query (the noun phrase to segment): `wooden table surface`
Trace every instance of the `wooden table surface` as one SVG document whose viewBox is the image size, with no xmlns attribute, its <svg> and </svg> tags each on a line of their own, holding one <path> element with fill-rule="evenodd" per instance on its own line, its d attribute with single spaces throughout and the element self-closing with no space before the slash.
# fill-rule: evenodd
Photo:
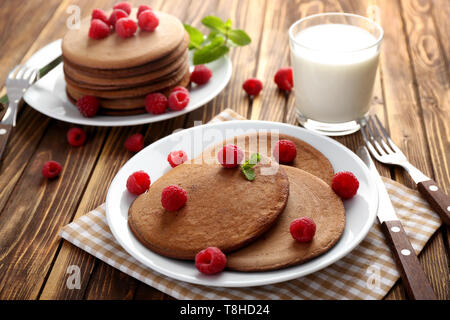
<svg viewBox="0 0 450 320">
<path fill-rule="evenodd" d="M 233 75 L 230 83 L 220 95 L 205 106 L 191 113 L 166 121 L 148 125 L 116 128 L 86 127 L 89 142 L 81 148 L 69 147 L 65 137 L 67 131 L 73 125 L 50 119 L 26 106 L 19 113 L 17 126 L 13 131 L 0 166 L 0 299 L 171 299 L 164 294 L 113 268 L 60 238 L 58 234 L 60 228 L 104 202 L 108 186 L 117 171 L 132 156 L 122 145 L 128 136 L 137 132 L 144 134 L 147 145 L 165 136 L 176 129 L 190 127 L 195 120 L 208 121 L 228 106 L 247 118 L 296 123 L 293 94 L 286 96 L 278 91 L 272 80 L 278 68 L 289 65 L 288 27 L 299 18 L 319 12 L 344 11 L 372 17 L 380 22 L 385 32 L 372 109 L 383 120 L 393 139 L 415 165 L 450 193 L 450 92 L 449 88 L 450 30 L 450 6 L 447 0 L 359 1 L 341 0 L 311 1 L 245 0 L 159 0 L 148 3 L 154 8 L 176 15 L 184 22 L 200 27 L 201 18 L 212 13 L 225 19 L 231 18 L 235 26 L 246 30 L 252 38 L 251 46 L 232 49 Z M 9 71 L 17 64 L 25 62 L 34 52 L 46 44 L 63 36 L 67 29 L 68 7 L 78 5 L 82 16 L 89 15 L 93 8 L 110 8 L 117 1 L 91 0 L 32 0 L 28 1 L 2 0 L 0 6 L 0 79 L 4 79 Z M 428 243 L 419 257 L 439 299 L 449 299 L 449 229 L 441 227 Z M 251 77 L 262 79 L 265 87 L 260 96 L 250 103 L 241 87 L 244 80 Z M 51 158 L 63 164 L 63 174 L 53 182 L 41 177 L 41 166 Z M 414 184 L 402 170 L 378 165 L 382 174 L 413 188 Z M 66 285 L 69 265 L 78 265 L 81 271 L 81 289 L 68 289 Z M 362 144 L 360 132 L 336 139 L 353 150 Z M 403 287 L 400 282 L 387 295 L 386 299 L 405 299 Z M 148 1 L 130 1 L 137 5 Z"/>
</svg>

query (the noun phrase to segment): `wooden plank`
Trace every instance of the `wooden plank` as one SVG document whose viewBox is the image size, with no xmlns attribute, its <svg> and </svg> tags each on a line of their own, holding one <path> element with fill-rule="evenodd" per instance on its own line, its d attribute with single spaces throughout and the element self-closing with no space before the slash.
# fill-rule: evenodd
<svg viewBox="0 0 450 320">
<path fill-rule="evenodd" d="M 450 6 L 448 0 L 433 0 L 429 1 L 432 11 L 432 15 L 438 38 L 438 41 L 445 58 L 446 62 L 446 70 L 450 75 L 450 43 L 449 39 L 450 29 L 450 19 L 449 21 L 450 13 Z"/>
</svg>

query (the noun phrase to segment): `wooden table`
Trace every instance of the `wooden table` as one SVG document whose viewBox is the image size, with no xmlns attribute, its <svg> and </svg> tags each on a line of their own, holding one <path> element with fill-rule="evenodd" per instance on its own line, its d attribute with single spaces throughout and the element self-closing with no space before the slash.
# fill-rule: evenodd
<svg viewBox="0 0 450 320">
<path fill-rule="evenodd" d="M 384 122 L 394 140 L 413 163 L 450 193 L 450 93 L 449 89 L 450 29 L 450 7 L 448 0 L 356 1 L 202 0 L 159 0 L 150 2 L 152 7 L 178 16 L 183 22 L 199 26 L 202 17 L 211 14 L 232 19 L 234 26 L 244 29 L 252 36 L 252 45 L 232 50 L 233 72 L 230 84 L 216 99 L 192 113 L 170 120 L 149 125 L 119 128 L 86 127 L 89 142 L 82 148 L 71 148 L 65 140 L 66 131 L 73 125 L 50 119 L 28 107 L 22 109 L 0 167 L 0 299 L 170 299 L 166 295 L 126 275 L 58 237 L 60 228 L 104 202 L 109 183 L 119 169 L 132 155 L 124 149 L 123 143 L 130 134 L 139 132 L 145 135 L 147 145 L 178 129 L 192 126 L 195 120 L 208 121 L 222 110 L 228 107 L 249 118 L 296 123 L 293 94 L 286 96 L 278 91 L 272 80 L 278 68 L 289 65 L 288 27 L 299 18 L 319 12 L 342 11 L 373 17 L 383 25 L 385 34 L 372 108 Z M 63 36 L 66 31 L 67 10 L 73 5 L 80 6 L 82 16 L 89 15 L 93 7 L 110 8 L 115 1 L 94 0 L 64 1 L 25 1 L 18 5 L 16 0 L 2 0 L 0 4 L 0 78 L 4 79 L 11 68 L 27 60 L 33 52 L 50 42 Z M 449 299 L 449 229 L 442 226 L 425 247 L 420 258 L 434 290 L 440 299 Z M 262 79 L 265 87 L 262 94 L 251 103 L 241 88 L 243 81 L 251 77 Z M 63 164 L 63 175 L 53 182 L 43 179 L 40 172 L 43 163 L 51 159 Z M 81 288 L 71 290 L 66 287 L 69 265 L 79 265 L 81 272 Z M 381 173 L 411 187 L 415 186 L 403 171 L 378 165 Z M 353 150 L 362 143 L 360 133 L 336 139 Z M 386 299 L 405 299 L 405 292 L 399 282 L 388 295 Z M 144 0 L 131 2 L 138 6 Z"/>
</svg>

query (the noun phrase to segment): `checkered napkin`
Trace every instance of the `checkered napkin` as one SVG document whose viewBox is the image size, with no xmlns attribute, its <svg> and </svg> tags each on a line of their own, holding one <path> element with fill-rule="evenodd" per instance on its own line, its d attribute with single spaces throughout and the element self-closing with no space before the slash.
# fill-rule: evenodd
<svg viewBox="0 0 450 320">
<path fill-rule="evenodd" d="M 276 284 L 247 288 L 225 288 L 209 287 L 191 284 L 169 278 L 146 267 L 129 255 L 119 244 L 110 232 L 105 215 L 105 208 L 104 204 L 62 228 L 60 234 L 63 238 L 112 266 L 137 279 L 177 299 L 382 299 L 400 276 L 377 220 L 365 239 L 353 251 L 337 262 L 324 269 L 304 277 Z M 420 252 L 428 240 L 441 224 L 439 217 L 433 212 L 425 201 L 420 197 L 419 193 L 389 179 L 384 179 L 390 198 L 416 252 Z M 210 122 L 226 121 L 244 118 L 227 108 Z"/>
</svg>

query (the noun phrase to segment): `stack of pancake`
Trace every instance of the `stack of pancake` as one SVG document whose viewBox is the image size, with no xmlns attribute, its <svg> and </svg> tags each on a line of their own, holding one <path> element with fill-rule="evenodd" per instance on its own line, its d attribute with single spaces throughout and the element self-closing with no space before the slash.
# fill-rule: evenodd
<svg viewBox="0 0 450 320">
<path fill-rule="evenodd" d="M 188 53 L 189 37 L 179 19 L 171 15 L 160 12 L 155 12 L 159 19 L 159 25 L 154 32 L 139 31 L 131 38 L 121 38 L 115 31 L 103 39 L 96 40 L 88 37 L 88 32 L 90 25 L 90 17 L 81 20 L 81 28 L 71 30 L 63 37 L 62 48 L 67 95 L 74 102 L 85 95 L 97 96 L 100 102 L 100 113 L 108 115 L 127 115 L 145 113 L 145 95 L 154 92 L 159 92 L 168 95 L 173 88 L 177 86 L 187 87 L 189 83 L 189 66 Z M 136 8 L 129 15 L 133 18 L 136 14 Z"/>
</svg>

